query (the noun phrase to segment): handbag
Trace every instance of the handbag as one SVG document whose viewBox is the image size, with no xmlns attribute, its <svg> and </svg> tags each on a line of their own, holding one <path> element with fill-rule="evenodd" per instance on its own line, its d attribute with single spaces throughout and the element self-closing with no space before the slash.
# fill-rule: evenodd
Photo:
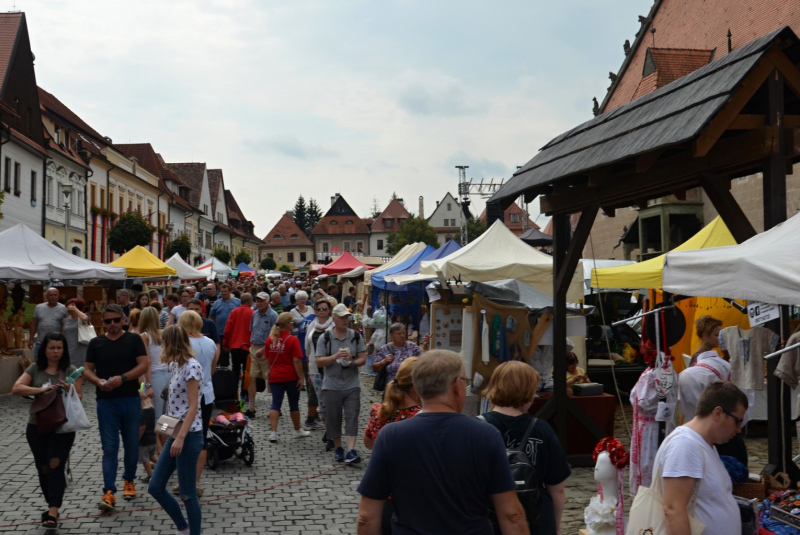
<svg viewBox="0 0 800 535">
<path fill-rule="evenodd" d="M 91 423 L 89 422 L 74 384 L 70 384 L 70 390 L 64 396 L 63 402 L 67 421 L 62 425 L 56 429 L 56 433 L 69 433 L 91 429 Z"/>
<path fill-rule="evenodd" d="M 385 391 L 386 385 L 387 385 L 388 373 L 387 369 L 389 364 L 385 364 L 380 370 L 375 377 L 373 385 L 373 389 L 377 391 Z"/>
<path fill-rule="evenodd" d="M 170 438 L 176 438 L 181 429 L 183 424 L 183 420 L 166 415 L 160 415 L 155 427 L 155 432 L 160 435 Z"/>
<path fill-rule="evenodd" d="M 667 534 L 667 530 L 665 516 L 663 508 L 662 480 L 663 464 L 663 459 L 654 470 L 654 476 L 649 488 L 640 486 L 632 504 L 626 531 L 626 535 L 639 535 L 643 533 L 651 533 L 655 535 Z M 688 514 L 690 526 L 691 535 L 702 535 L 705 530 L 706 526 L 695 514 L 700 480 L 698 480 L 695 486 L 693 499 Z M 703 456 L 703 472 L 705 472 L 705 452 L 700 445 Z M 675 435 L 670 438 L 671 442 Z"/>
<path fill-rule="evenodd" d="M 30 406 L 29 413 L 35 415 L 37 430 L 39 435 L 45 435 L 50 433 L 63 424 L 67 422 L 66 414 L 63 400 L 60 389 L 50 389 L 43 393 L 38 395 Z"/>
<path fill-rule="evenodd" d="M 85 325 L 79 321 L 78 326 L 78 343 L 84 345 L 88 345 L 97 335 L 94 326 L 90 324 Z"/>
</svg>

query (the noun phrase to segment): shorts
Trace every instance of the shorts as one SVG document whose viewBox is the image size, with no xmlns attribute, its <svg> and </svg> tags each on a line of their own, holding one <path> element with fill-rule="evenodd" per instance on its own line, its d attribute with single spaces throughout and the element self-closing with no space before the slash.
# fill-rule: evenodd
<svg viewBox="0 0 800 535">
<path fill-rule="evenodd" d="M 157 454 L 156 444 L 150 445 L 139 445 L 139 463 L 151 462 L 151 457 Z"/>
<path fill-rule="evenodd" d="M 290 412 L 295 412 L 299 411 L 299 403 L 300 393 L 297 387 L 297 380 L 282 382 L 270 383 L 272 395 L 272 401 L 270 410 L 276 411 L 280 411 L 285 393 L 289 401 Z"/>
<path fill-rule="evenodd" d="M 261 357 L 256 357 L 256 353 L 260 350 L 264 348 L 264 345 L 252 344 L 250 350 L 251 359 L 250 362 L 250 376 L 251 380 L 259 378 L 266 380 L 268 380 L 268 368 L 269 364 L 267 358 L 263 356 Z"/>
</svg>

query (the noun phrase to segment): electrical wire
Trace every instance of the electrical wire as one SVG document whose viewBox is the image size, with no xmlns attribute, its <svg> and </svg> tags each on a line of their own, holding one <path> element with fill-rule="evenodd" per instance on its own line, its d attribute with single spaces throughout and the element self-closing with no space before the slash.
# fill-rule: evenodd
<svg viewBox="0 0 800 535">
<path fill-rule="evenodd" d="M 620 406 L 623 419 L 629 438 L 632 440 L 632 433 L 623 407 L 623 403 L 620 392 L 618 383 L 615 372 L 616 366 L 612 359 L 611 372 Z M 592 260 L 594 267 L 592 274 L 596 279 L 597 288 L 599 285 L 599 276 L 597 272 L 596 258 L 594 250 L 592 235 L 590 231 L 589 236 L 590 248 L 592 252 Z M 606 343 L 609 359 L 611 361 L 611 352 L 610 343 L 607 336 L 604 333 L 603 337 Z M 601 321 L 604 326 L 607 323 L 604 315 L 604 308 L 602 302 L 600 304 Z"/>
</svg>

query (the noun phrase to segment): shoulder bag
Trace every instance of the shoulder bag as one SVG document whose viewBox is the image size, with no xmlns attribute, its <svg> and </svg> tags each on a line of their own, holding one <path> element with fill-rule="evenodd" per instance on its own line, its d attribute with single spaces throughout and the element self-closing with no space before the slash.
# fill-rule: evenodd
<svg viewBox="0 0 800 535">
<path fill-rule="evenodd" d="M 160 435 L 170 438 L 176 439 L 182 427 L 183 420 L 163 414 L 159 418 L 155 427 L 155 432 Z"/>
<path fill-rule="evenodd" d="M 388 373 L 387 369 L 389 364 L 387 362 L 381 369 L 377 374 L 374 380 L 373 389 L 377 391 L 385 391 L 386 385 L 387 385 Z"/>
<path fill-rule="evenodd" d="M 45 392 L 37 396 L 29 408 L 29 413 L 35 415 L 38 435 L 44 435 L 48 434 L 68 421 L 63 400 L 60 389 L 50 389 Z"/>
<path fill-rule="evenodd" d="M 667 533 L 667 529 L 663 505 L 662 483 L 663 459 L 660 459 L 654 471 L 654 476 L 650 487 L 640 486 L 632 504 L 626 531 L 626 535 L 639 535 L 643 533 L 662 534 Z M 687 512 L 689 519 L 691 535 L 702 535 L 706 527 L 704 523 L 696 516 L 695 512 L 698 496 L 700 480 L 698 480 L 695 486 L 690 508 Z M 698 445 L 703 453 L 703 472 L 705 472 L 705 453 L 702 445 Z"/>
<path fill-rule="evenodd" d="M 88 345 L 97 335 L 94 326 L 90 324 L 84 324 L 80 320 L 78 323 L 78 343 L 84 345 Z"/>
</svg>

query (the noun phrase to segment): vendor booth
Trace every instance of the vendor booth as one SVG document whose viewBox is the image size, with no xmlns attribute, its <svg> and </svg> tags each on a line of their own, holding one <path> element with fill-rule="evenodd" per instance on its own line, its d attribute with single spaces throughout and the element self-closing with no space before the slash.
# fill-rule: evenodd
<svg viewBox="0 0 800 535">
<path fill-rule="evenodd" d="M 176 270 L 176 274 L 182 282 L 192 282 L 201 281 L 206 279 L 206 274 L 196 269 L 185 262 L 177 252 L 164 263 Z"/>
<path fill-rule="evenodd" d="M 256 271 L 252 268 L 243 262 L 240 262 L 235 269 L 238 270 L 239 276 L 254 277 L 256 276 Z"/>
<path fill-rule="evenodd" d="M 358 267 L 367 267 L 348 252 L 345 252 L 335 260 L 328 264 L 320 267 L 319 273 L 328 275 L 348 272 Z"/>
<path fill-rule="evenodd" d="M 164 263 L 142 246 L 136 246 L 135 248 L 127 252 L 116 260 L 109 265 L 126 268 L 128 278 L 135 277 L 167 277 L 177 275 L 177 270 Z"/>
<path fill-rule="evenodd" d="M 215 257 L 212 257 L 211 259 L 197 267 L 198 271 L 205 273 L 207 279 L 211 280 L 220 277 L 224 279 L 228 277 L 231 274 L 232 270 L 231 266 L 221 261 Z"/>
</svg>

